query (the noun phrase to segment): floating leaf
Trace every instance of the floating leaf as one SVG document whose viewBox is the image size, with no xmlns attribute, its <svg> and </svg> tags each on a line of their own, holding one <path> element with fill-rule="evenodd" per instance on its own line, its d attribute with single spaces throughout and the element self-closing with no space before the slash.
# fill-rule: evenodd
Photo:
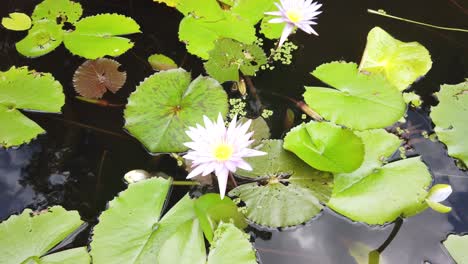
<svg viewBox="0 0 468 264">
<path fill-rule="evenodd" d="M 408 93 L 403 93 L 403 96 L 405 103 L 410 104 L 415 107 L 419 107 L 422 105 L 422 101 L 420 97 L 420 96 L 413 92 L 406 92 Z"/>
<path fill-rule="evenodd" d="M 457 264 L 468 264 L 468 255 L 466 250 L 468 247 L 468 235 L 461 236 L 452 234 L 448 236 L 446 240 L 443 243 L 445 247 Z"/>
<path fill-rule="evenodd" d="M 64 44 L 72 53 L 89 59 L 94 59 L 108 55 L 115 57 L 124 53 L 129 49 L 133 47 L 133 42 L 126 38 L 120 37 L 121 36 L 140 32 L 140 26 L 131 18 L 116 14 L 101 14 L 99 15 L 87 17 L 82 19 L 75 24 L 75 30 L 71 32 L 67 32 L 64 37 Z"/>
<path fill-rule="evenodd" d="M 208 74 L 222 83 L 228 81 L 239 81 L 239 70 L 245 75 L 255 75 L 261 65 L 265 64 L 267 61 L 266 55 L 260 47 L 254 44 L 252 45 L 248 45 L 229 39 L 222 39 L 217 41 L 216 42 L 215 47 L 210 53 L 210 59 L 205 64 L 205 68 Z"/>
<path fill-rule="evenodd" d="M 381 28 L 375 26 L 369 33 L 367 39 L 367 43 L 359 70 L 374 73 L 383 73 L 390 82 L 400 90 L 405 89 L 420 77 L 425 75 L 430 69 L 432 65 L 431 57 L 427 49 L 419 43 L 415 42 L 404 43 L 394 38 Z"/>
<path fill-rule="evenodd" d="M 9 17 L 4 17 L 1 22 L 4 27 L 10 30 L 18 31 L 22 31 L 27 30 L 31 27 L 31 20 L 29 16 L 23 13 L 14 12 L 9 14 Z"/>
<path fill-rule="evenodd" d="M 45 0 L 36 6 L 33 12 L 32 17 L 35 23 L 40 20 L 45 19 L 52 21 L 58 21 L 59 24 L 62 24 L 66 22 L 73 23 L 77 21 L 82 16 L 83 10 L 80 4 L 72 1 L 66 0 Z"/>
<path fill-rule="evenodd" d="M 217 0 L 199 0 L 195 1 L 191 0 L 178 0 L 176 7 L 178 10 L 186 16 L 192 16 L 195 18 L 199 18 L 203 19 L 207 21 L 216 22 L 216 21 L 224 18 L 224 12 Z"/>
<path fill-rule="evenodd" d="M 263 117 L 260 116 L 254 119 L 251 119 L 252 121 L 248 131 L 246 132 L 254 132 L 254 133 L 251 138 L 255 141 L 249 146 L 254 147 L 262 143 L 262 140 L 269 139 L 271 135 L 269 126 L 268 125 Z M 244 117 L 239 120 L 239 122 L 244 123 L 248 121 L 249 119 Z"/>
<path fill-rule="evenodd" d="M 29 71 L 27 67 L 18 68 L 12 67 L 8 72 L 0 72 L 0 121 L 2 125 L 0 132 L 0 144 L 5 147 L 17 146 L 28 142 L 44 131 L 42 128 L 19 112 L 18 109 L 30 110 L 56 113 L 59 112 L 65 100 L 61 84 L 55 80 L 51 74 Z"/>
<path fill-rule="evenodd" d="M 202 229 L 208 241 L 211 243 L 213 239 L 213 232 L 217 229 L 219 222 L 229 222 L 233 221 L 234 225 L 242 229 L 247 226 L 244 215 L 239 212 L 238 208 L 234 202 L 228 197 L 220 198 L 219 194 L 208 193 L 204 195 L 197 199 L 194 203 L 194 208 Z"/>
<path fill-rule="evenodd" d="M 328 204 L 329 207 L 341 214 L 355 221 L 359 221 L 371 224 L 382 224 L 393 221 L 400 216 L 408 217 L 420 212 L 427 207 L 424 200 L 427 196 L 427 190 L 432 180 L 431 176 L 425 164 L 421 161 L 419 157 L 415 157 L 390 163 L 379 168 L 375 169 L 347 188 L 333 194 Z M 334 177 L 340 177 L 338 174 Z"/>
<path fill-rule="evenodd" d="M 312 122 L 306 124 L 302 124 L 292 129 L 286 136 L 284 140 L 284 148 L 292 152 L 311 166 L 321 171 L 340 172 L 352 172 L 362 164 L 364 156 L 364 146 L 360 138 L 354 134 L 351 130 L 326 122 Z"/>
<path fill-rule="evenodd" d="M 159 178 L 152 178 L 136 183 L 130 184 L 128 188 L 112 201 L 110 202 L 107 210 L 103 212 L 99 218 L 99 222 L 94 228 L 91 246 L 91 254 L 93 259 L 93 263 L 136 263 L 146 245 L 150 239 L 158 223 L 172 181 Z M 140 263 L 149 263 L 144 261 L 140 259 Z"/>
<path fill-rule="evenodd" d="M 187 150 L 183 143 L 190 141 L 185 132 L 188 128 L 202 122 L 203 114 L 213 120 L 220 112 L 224 117 L 228 110 L 227 96 L 220 84 L 212 78 L 200 76 L 190 83 L 191 79 L 190 74 L 182 69 L 174 69 L 153 74 L 142 82 L 130 96 L 124 113 L 126 122 L 125 127 L 129 132 L 144 144 L 150 152 L 181 152 Z"/>
<path fill-rule="evenodd" d="M 248 183 L 241 185 L 232 190 L 229 195 L 239 197 L 245 204 L 245 213 L 248 219 L 258 224 L 271 227 L 282 227 L 298 225 L 307 221 L 319 213 L 323 207 L 322 203 L 326 203 L 330 197 L 332 176 L 329 173 L 317 171 L 309 166 L 292 154 L 283 149 L 281 140 L 265 140 L 260 150 L 269 153 L 265 156 L 246 158 L 246 160 L 253 167 L 253 171 L 238 170 L 236 174 L 240 176 L 255 178 L 261 182 Z"/>
<path fill-rule="evenodd" d="M 101 98 L 106 91 L 109 90 L 113 93 L 116 93 L 124 84 L 126 80 L 126 72 L 122 72 L 117 69 L 122 65 L 114 60 L 106 58 L 101 58 L 96 60 L 89 60 L 84 62 L 75 72 L 73 78 L 73 85 L 77 93 L 86 98 Z"/>
<path fill-rule="evenodd" d="M 323 64 L 314 70 L 312 75 L 338 90 L 320 87 L 307 87 L 304 96 L 306 103 L 323 117 L 335 123 L 347 126 L 354 129 L 361 130 L 373 128 L 382 128 L 391 125 L 399 120 L 405 113 L 406 107 L 401 93 L 382 76 L 378 75 L 367 75 L 358 73 L 357 64 L 352 63 L 335 62 Z"/>
<path fill-rule="evenodd" d="M 225 12 L 224 18 L 218 20 L 214 22 L 210 20 L 198 19 L 192 16 L 185 17 L 181 22 L 179 26 L 179 39 L 187 44 L 187 50 L 191 53 L 207 60 L 209 59 L 209 51 L 215 47 L 216 40 L 223 38 L 230 38 L 246 44 L 252 44 L 256 39 L 254 26 L 247 21 L 236 15 L 229 12 Z"/>
<path fill-rule="evenodd" d="M 16 48 L 19 53 L 27 57 L 35 58 L 49 53 L 54 50 L 62 43 L 63 39 L 63 31 L 60 25 L 57 25 L 54 21 L 48 20 L 41 20 L 35 22 L 32 28 L 28 31 L 28 35 L 16 44 Z"/>
<path fill-rule="evenodd" d="M 249 236 L 240 230 L 234 225 L 230 223 L 221 223 L 215 233 L 214 241 L 211 245 L 209 254 L 207 264 L 257 264 L 255 250 L 249 240 Z"/>
<path fill-rule="evenodd" d="M 162 54 L 153 54 L 148 58 L 148 62 L 149 62 L 153 69 L 158 71 L 174 69 L 178 68 L 177 64 L 170 58 Z"/>
<path fill-rule="evenodd" d="M 278 39 L 282 36 L 281 35 L 286 23 L 270 23 L 268 22 L 272 19 L 276 17 L 273 16 L 265 16 L 262 21 L 261 24 L 261 31 L 260 31 L 266 38 L 274 40 L 274 39 Z M 277 11 L 277 10 L 276 6 L 275 9 L 271 10 L 272 11 Z"/>
<path fill-rule="evenodd" d="M 155 2 L 164 3 L 168 6 L 171 7 L 175 7 L 180 0 L 154 0 Z"/>
<path fill-rule="evenodd" d="M 434 129 L 440 141 L 442 141 L 447 147 L 449 155 L 462 161 L 466 165 L 468 165 L 468 144 L 466 144 L 466 137 L 468 134 L 468 81 L 455 85 L 442 85 L 440 91 L 436 95 L 439 100 L 439 104 L 432 108 L 430 115 L 435 125 L 436 125 Z"/>
<path fill-rule="evenodd" d="M 0 253 L 3 260 L 8 260 L 8 263 L 53 263 L 58 259 L 68 260 L 60 263 L 78 263 L 73 261 L 78 258 L 83 261 L 79 264 L 90 263 L 89 257 L 84 249 L 77 249 L 67 250 L 43 257 L 47 252 L 69 235 L 83 223 L 77 211 L 67 211 L 59 206 L 54 206 L 43 212 L 35 213 L 29 209 L 24 210 L 20 215 L 15 215 L 0 224 Z"/>
<path fill-rule="evenodd" d="M 376 130 L 356 131 L 355 134 L 360 137 L 364 144 L 365 152 L 364 160 L 359 168 L 349 173 L 336 173 L 334 179 L 334 186 L 333 193 L 338 193 L 345 190 L 371 173 L 375 170 L 380 168 L 386 160 L 389 157 L 396 151 L 401 144 L 401 140 L 396 136 L 387 132 L 383 129 L 374 129 Z"/>
<path fill-rule="evenodd" d="M 86 247 L 83 247 L 79 248 L 75 248 L 62 251 L 53 254 L 47 255 L 41 258 L 40 261 L 41 264 L 65 264 L 63 263 L 70 264 L 87 264 L 91 263 L 91 259 L 89 255 Z"/>
</svg>

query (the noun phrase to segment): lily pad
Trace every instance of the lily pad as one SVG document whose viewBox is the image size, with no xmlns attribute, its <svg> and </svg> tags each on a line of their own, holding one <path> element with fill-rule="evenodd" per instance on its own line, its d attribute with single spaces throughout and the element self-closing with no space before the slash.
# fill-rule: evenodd
<svg viewBox="0 0 468 264">
<path fill-rule="evenodd" d="M 254 75 L 259 70 L 260 66 L 267 62 L 267 57 L 261 48 L 254 44 L 248 45 L 229 39 L 222 39 L 217 41 L 216 42 L 215 47 L 210 53 L 210 59 L 205 64 L 205 68 L 208 74 L 222 83 L 228 81 L 239 81 L 239 70 L 245 75 Z"/>
<path fill-rule="evenodd" d="M 180 0 L 153 0 L 156 2 L 160 3 L 164 3 L 168 6 L 171 7 L 175 7 Z"/>
<path fill-rule="evenodd" d="M 199 0 L 195 1 L 191 0 L 178 0 L 176 7 L 178 10 L 186 16 L 192 16 L 198 19 L 198 18 L 203 19 L 207 21 L 215 22 L 220 19 L 223 19 L 224 15 L 224 12 L 217 0 Z"/>
<path fill-rule="evenodd" d="M 209 60 L 209 53 L 215 46 L 216 40 L 224 38 L 230 38 L 245 44 L 252 44 L 256 39 L 254 26 L 246 20 L 239 16 L 230 12 L 225 12 L 223 18 L 214 22 L 206 19 L 198 19 L 192 16 L 186 16 L 181 22 L 179 26 L 179 39 L 187 44 L 187 50 L 191 53 L 200 57 L 205 60 Z"/>
<path fill-rule="evenodd" d="M 376 130 L 356 131 L 355 134 L 360 137 L 364 145 L 365 151 L 364 161 L 359 168 L 349 173 L 336 173 L 334 179 L 334 186 L 333 193 L 338 193 L 348 188 L 382 166 L 388 157 L 390 157 L 398 148 L 402 143 L 400 139 L 396 136 L 387 132 L 383 129 L 374 129 Z"/>
<path fill-rule="evenodd" d="M 236 0 L 233 4 L 230 10 L 232 12 L 238 14 L 248 21 L 253 25 L 257 24 L 265 15 L 264 13 L 270 10 L 274 5 L 277 0 L 258 0 L 254 1 L 250 0 Z"/>
<path fill-rule="evenodd" d="M 23 13 L 14 12 L 9 14 L 9 17 L 6 17 L 2 18 L 1 24 L 6 28 L 10 30 L 18 31 L 22 31 L 27 30 L 31 27 L 31 18 L 27 15 Z"/>
<path fill-rule="evenodd" d="M 16 44 L 16 48 L 19 53 L 27 57 L 33 58 L 41 56 L 49 53 L 54 50 L 62 43 L 63 39 L 63 31 L 60 25 L 57 25 L 54 21 L 48 20 L 41 20 L 35 22 L 32 28 L 28 31 L 28 35 Z"/>
<path fill-rule="evenodd" d="M 468 165 L 468 144 L 466 144 L 466 137 L 468 133 L 468 81 L 455 85 L 442 85 L 440 91 L 436 95 L 439 100 L 439 104 L 431 109 L 431 113 L 430 116 L 436 126 L 434 129 L 439 140 L 443 142 L 447 147 L 449 155 L 462 161 L 466 165 Z"/>
<path fill-rule="evenodd" d="M 8 263 L 30 263 L 29 261 L 36 263 L 54 263 L 53 261 L 60 259 L 66 260 L 62 263 L 78 263 L 72 261 L 78 258 L 81 260 L 80 264 L 91 263 L 86 251 L 82 249 L 73 249 L 60 252 L 44 257 L 47 252 L 69 235 L 83 223 L 77 211 L 67 211 L 59 206 L 54 206 L 43 212 L 36 213 L 29 209 L 24 210 L 20 215 L 15 215 L 0 224 L 0 253 L 3 260 L 8 260 Z"/>
<path fill-rule="evenodd" d="M 211 243 L 213 240 L 213 235 L 220 222 L 233 222 L 235 226 L 242 229 L 248 227 L 243 214 L 239 212 L 238 208 L 234 202 L 228 197 L 220 198 L 219 194 L 210 193 L 206 194 L 195 200 L 194 204 L 194 208 L 197 216 L 206 238 Z"/>
<path fill-rule="evenodd" d="M 170 58 L 162 54 L 152 54 L 148 59 L 148 61 L 154 70 L 158 70 L 158 71 L 174 69 L 178 68 L 177 64 Z"/>
<path fill-rule="evenodd" d="M 212 78 L 199 76 L 192 83 L 190 74 L 182 69 L 174 69 L 153 74 L 142 82 L 130 96 L 124 114 L 126 122 L 124 127 L 152 152 L 182 152 L 188 149 L 183 143 L 190 141 L 185 132 L 188 128 L 202 122 L 203 114 L 214 120 L 220 112 L 224 117 L 228 110 L 227 96 L 220 84 Z"/>
<path fill-rule="evenodd" d="M 167 180 L 160 178 L 153 178 L 135 183 L 129 185 L 128 189 L 121 193 L 120 196 L 111 201 L 107 210 L 103 212 L 99 218 L 99 223 L 94 229 L 91 245 L 91 255 L 93 258 L 93 263 L 107 263 L 111 262 L 116 263 L 145 263 L 144 259 L 139 259 L 154 231 L 153 227 L 157 227 L 157 225 L 171 185 L 171 180 Z"/>
<path fill-rule="evenodd" d="M 248 219 L 260 225 L 272 227 L 282 227 L 298 225 L 309 220 L 320 212 L 323 208 L 322 203 L 326 203 L 330 197 L 332 185 L 331 186 L 332 179 L 331 174 L 318 171 L 309 166 L 292 154 L 283 149 L 281 140 L 265 140 L 260 150 L 269 153 L 265 156 L 246 158 L 246 161 L 251 164 L 253 171 L 237 170 L 239 176 L 255 178 L 258 182 L 244 184 L 237 187 L 230 192 L 229 195 L 239 197 L 245 204 L 245 214 Z"/>
<path fill-rule="evenodd" d="M 369 33 L 367 37 L 367 42 L 360 66 L 360 70 L 372 73 L 381 73 L 395 86 L 400 90 L 408 88 L 412 83 L 425 74 L 431 69 L 432 63 L 430 55 L 427 49 L 417 42 L 402 42 L 396 39 L 379 27 L 374 27 Z"/>
<path fill-rule="evenodd" d="M 110 92 L 115 93 L 124 85 L 127 76 L 125 72 L 118 71 L 121 64 L 114 60 L 106 58 L 101 58 L 96 60 L 86 60 L 75 72 L 73 78 L 73 84 L 75 91 L 85 98 L 101 98 L 108 89 Z"/>
<path fill-rule="evenodd" d="M 306 124 L 302 124 L 292 129 L 286 136 L 284 140 L 284 148 L 291 151 L 308 164 L 313 167 L 321 171 L 340 172 L 351 172 L 355 170 L 362 164 L 364 157 L 364 146 L 361 139 L 352 131 L 327 122 L 315 122 L 313 121 Z"/>
<path fill-rule="evenodd" d="M 89 255 L 86 247 L 82 247 L 80 248 L 75 248 L 62 251 L 42 257 L 40 260 L 40 264 L 64 264 L 62 263 L 71 264 L 87 264 L 91 263 L 91 259 L 90 255 Z"/>
<path fill-rule="evenodd" d="M 255 250 L 249 240 L 249 236 L 240 230 L 234 225 L 230 223 L 221 223 L 216 230 L 214 240 L 210 247 L 207 264 L 257 264 Z"/>
<path fill-rule="evenodd" d="M 56 113 L 59 112 L 65 100 L 61 84 L 53 78 L 52 74 L 31 71 L 26 67 L 17 68 L 13 67 L 8 72 L 0 72 L 0 120 L 3 129 L 0 132 L 0 142 L 1 146 L 6 147 L 17 146 L 28 142 L 44 131 L 42 128 L 22 114 L 18 109 L 39 111 Z"/>
<path fill-rule="evenodd" d="M 461 264 L 468 264 L 468 255 L 466 250 L 468 247 L 468 235 L 461 236 L 452 234 L 448 236 L 446 240 L 442 243 L 455 261 L 456 263 Z"/>
<path fill-rule="evenodd" d="M 405 114 L 406 106 L 403 97 L 399 90 L 386 80 L 384 76 L 374 74 L 370 75 L 362 74 L 358 72 L 357 65 L 353 63 L 337 62 L 323 64 L 313 71 L 312 75 L 336 89 L 332 89 L 320 87 L 307 87 L 304 96 L 306 103 L 323 117 L 335 123 L 359 130 L 375 128 L 382 128 L 391 125 L 399 120 Z"/>
<path fill-rule="evenodd" d="M 419 157 L 415 157 L 393 162 L 376 169 L 361 177 L 359 181 L 355 182 L 345 189 L 334 193 L 329 201 L 328 206 L 339 213 L 355 221 L 359 221 L 371 224 L 384 224 L 395 220 L 401 216 L 407 217 L 418 213 L 427 207 L 425 200 L 428 194 L 427 189 L 431 183 L 432 178 L 425 164 L 421 161 Z M 338 174 L 334 177 L 340 177 Z"/>
<path fill-rule="evenodd" d="M 82 19 L 75 24 L 75 31 L 67 32 L 64 37 L 64 44 L 73 54 L 84 57 L 88 59 L 96 59 L 107 55 L 115 57 L 124 53 L 128 50 L 133 47 L 133 42 L 126 38 L 120 37 L 121 36 L 140 32 L 140 26 L 131 18 L 116 14 L 101 14 L 99 15 L 87 17 Z"/>
<path fill-rule="evenodd" d="M 35 23 L 40 20 L 45 19 L 52 21 L 57 21 L 61 24 L 66 22 L 73 23 L 77 21 L 82 16 L 83 10 L 80 3 L 67 0 L 45 0 L 36 6 L 33 12 L 32 17 Z"/>
</svg>

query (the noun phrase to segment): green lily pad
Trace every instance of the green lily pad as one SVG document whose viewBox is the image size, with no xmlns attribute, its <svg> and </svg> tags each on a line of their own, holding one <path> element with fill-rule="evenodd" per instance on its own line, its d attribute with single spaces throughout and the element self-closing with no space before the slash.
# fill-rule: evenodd
<svg viewBox="0 0 468 264">
<path fill-rule="evenodd" d="M 64 37 L 64 45 L 74 54 L 89 59 L 95 59 L 106 56 L 106 55 L 115 57 L 124 53 L 128 50 L 133 47 L 133 43 L 128 39 L 120 36 L 141 32 L 138 24 L 131 18 L 116 14 L 101 14 L 99 15 L 87 17 L 82 19 L 75 24 L 75 30 L 71 32 L 67 32 Z"/>
<path fill-rule="evenodd" d="M 228 197 L 220 198 L 219 194 L 210 193 L 206 194 L 195 200 L 194 204 L 194 208 L 197 216 L 206 238 L 211 243 L 213 240 L 213 235 L 220 222 L 228 222 L 232 221 L 235 226 L 242 229 L 248 227 L 243 214 L 239 212 L 238 208 L 234 202 Z"/>
<path fill-rule="evenodd" d="M 359 73 L 356 64 L 352 63 L 336 62 L 323 64 L 314 70 L 312 75 L 336 89 L 332 89 L 320 87 L 307 87 L 304 96 L 306 103 L 323 117 L 335 123 L 359 130 L 375 128 L 382 128 L 391 125 L 399 120 L 405 114 L 406 106 L 403 97 L 399 90 L 391 84 L 382 76 L 373 74 L 369 75 Z"/>
<path fill-rule="evenodd" d="M 245 44 L 252 44 L 256 39 L 254 26 L 246 20 L 239 16 L 230 12 L 224 12 L 224 18 L 214 21 L 203 19 L 198 19 L 192 16 L 186 16 L 181 22 L 179 26 L 179 38 L 181 41 L 186 43 L 187 50 L 191 53 L 200 57 L 203 59 L 208 60 L 210 51 L 215 48 L 215 44 L 216 40 L 224 38 L 230 38 Z"/>
<path fill-rule="evenodd" d="M 256 1 L 248 0 L 236 0 L 233 4 L 230 10 L 234 13 L 238 14 L 248 21 L 253 25 L 257 24 L 265 15 L 264 13 L 268 11 L 273 7 L 277 7 L 273 4 L 278 0 L 254 0 Z"/>
<path fill-rule="evenodd" d="M 461 236 L 452 234 L 448 236 L 446 240 L 442 243 L 455 261 L 456 263 L 461 264 L 468 264 L 468 256 L 467 252 L 468 244 L 468 235 Z"/>
<path fill-rule="evenodd" d="M 364 144 L 365 152 L 364 160 L 359 168 L 349 173 L 336 173 L 334 179 L 334 186 L 333 193 L 340 193 L 354 184 L 358 182 L 371 173 L 382 166 L 388 157 L 390 157 L 398 148 L 402 143 L 400 139 L 396 136 L 387 132 L 383 129 L 374 129 L 376 130 L 356 131 L 355 134 L 360 137 Z"/>
<path fill-rule="evenodd" d="M 18 31 L 22 31 L 27 30 L 31 27 L 31 18 L 27 15 L 23 13 L 14 12 L 9 14 L 9 17 L 6 17 L 2 18 L 1 24 L 6 28 L 10 30 Z"/>
<path fill-rule="evenodd" d="M 255 250 L 249 240 L 249 236 L 240 230 L 234 225 L 230 223 L 221 223 L 216 230 L 214 240 L 210 247 L 207 264 L 257 264 Z"/>
<path fill-rule="evenodd" d="M 407 217 L 418 213 L 427 207 L 425 200 L 428 193 L 426 190 L 431 183 L 432 178 L 425 164 L 421 161 L 419 157 L 414 157 L 390 163 L 379 168 L 375 169 L 366 175 L 362 176 L 360 180 L 352 184 L 347 188 L 333 194 L 327 205 L 334 210 L 343 215 L 355 221 L 359 221 L 371 224 L 382 224 L 393 221 L 401 216 Z"/>
<path fill-rule="evenodd" d="M 41 127 L 17 110 L 20 109 L 55 113 L 59 112 L 65 101 L 65 97 L 63 93 L 61 84 L 53 78 L 52 74 L 31 71 L 26 67 L 17 68 L 13 67 L 8 72 L 0 72 L 0 120 L 3 129 L 0 132 L 0 145 L 6 147 L 17 146 L 28 142 L 44 131 Z"/>
<path fill-rule="evenodd" d="M 462 161 L 466 165 L 468 165 L 468 144 L 466 144 L 466 136 L 468 133 L 468 81 L 455 85 L 442 85 L 440 91 L 436 95 L 439 100 L 439 104 L 431 109 L 430 116 L 436 126 L 434 129 L 439 140 L 443 142 L 447 147 L 449 155 Z"/>
<path fill-rule="evenodd" d="M 167 6 L 172 7 L 176 7 L 174 6 L 178 5 L 176 4 L 182 0 L 153 0 L 153 1 L 161 3 L 165 3 Z"/>
<path fill-rule="evenodd" d="M 76 249 L 63 251 L 44 257 L 47 252 L 73 232 L 83 223 L 77 211 L 67 211 L 59 206 L 54 206 L 43 212 L 35 213 L 29 209 L 24 210 L 20 215 L 15 215 L 0 224 L 0 252 L 2 260 L 7 261 L 2 263 L 54 263 L 53 261 L 60 258 L 68 261 L 60 263 L 76 263 L 71 260 L 78 258 L 81 260 L 80 264 L 90 263 L 89 255 L 82 249 Z"/>
<path fill-rule="evenodd" d="M 203 114 L 212 119 L 216 118 L 220 112 L 224 117 L 228 110 L 227 96 L 220 84 L 212 78 L 200 76 L 190 83 L 191 79 L 190 73 L 182 69 L 175 69 L 154 74 L 143 81 L 129 98 L 124 114 L 126 122 L 124 127 L 152 152 L 182 152 L 188 149 L 182 144 L 191 140 L 185 133 L 189 126 L 194 126 L 198 123 L 202 123 Z"/>
<path fill-rule="evenodd" d="M 171 185 L 171 180 L 166 180 L 162 178 L 152 178 L 136 183 L 130 184 L 128 188 L 112 201 L 109 204 L 109 208 L 100 215 L 99 219 L 99 223 L 94 229 L 91 245 L 91 254 L 93 258 L 93 263 L 107 263 L 111 262 L 132 263 L 146 263 L 143 261 L 137 262 L 145 247 L 152 235 L 157 225 Z"/>
<path fill-rule="evenodd" d="M 36 6 L 33 12 L 32 17 L 35 23 L 40 20 L 45 19 L 52 21 L 59 21 L 61 25 L 66 22 L 73 23 L 77 21 L 82 16 L 83 10 L 80 3 L 67 0 L 45 0 Z"/>
<path fill-rule="evenodd" d="M 91 259 L 90 255 L 89 255 L 86 247 L 82 247 L 80 248 L 75 248 L 58 252 L 53 254 L 47 255 L 41 258 L 40 260 L 40 264 L 64 264 L 62 263 L 71 264 L 87 264 L 91 263 Z"/>
<path fill-rule="evenodd" d="M 254 76 L 261 66 L 267 62 L 267 57 L 261 48 L 254 44 L 248 45 L 229 39 L 221 39 L 216 42 L 214 49 L 210 51 L 210 59 L 204 64 L 206 70 L 209 75 L 216 79 L 221 83 L 228 81 L 239 81 L 239 70 L 245 75 L 250 75 Z"/>
<path fill-rule="evenodd" d="M 228 195 L 239 197 L 245 204 L 245 214 L 248 219 L 260 225 L 272 227 L 282 227 L 298 225 L 309 220 L 320 212 L 323 208 L 322 203 L 326 203 L 330 197 L 332 177 L 329 173 L 318 171 L 309 166 L 292 154 L 283 149 L 281 140 L 265 140 L 261 146 L 260 150 L 268 153 L 268 155 L 244 159 L 252 165 L 253 171 L 238 170 L 236 174 L 240 176 L 254 178 L 260 182 L 249 183 L 241 185 L 232 190 Z"/>
<path fill-rule="evenodd" d="M 381 73 L 395 86 L 400 90 L 408 88 L 412 83 L 425 74 L 431 69 L 432 63 L 430 55 L 427 49 L 417 42 L 402 42 L 396 39 L 379 27 L 374 27 L 369 33 L 367 37 L 367 43 L 360 66 L 360 70 L 372 73 Z"/>
<path fill-rule="evenodd" d="M 224 11 L 216 0 L 199 0 L 195 1 L 191 0 L 178 0 L 178 1 L 175 7 L 182 13 L 186 16 L 190 15 L 196 18 L 199 18 L 214 22 L 220 19 L 223 19 L 224 15 Z"/>
<path fill-rule="evenodd" d="M 19 53 L 27 57 L 33 58 L 41 56 L 49 53 L 54 50 L 62 43 L 63 39 L 63 31 L 60 25 L 57 25 L 54 21 L 48 20 L 41 20 L 35 22 L 32 28 L 28 31 L 28 35 L 16 44 L 16 48 Z"/>
<path fill-rule="evenodd" d="M 269 23 L 270 20 L 277 17 L 269 15 L 266 15 L 262 20 L 260 26 L 260 31 L 266 38 L 274 40 L 280 38 L 286 23 Z M 273 3 L 268 10 L 265 11 L 269 12 L 278 11 L 278 8 Z"/>
<path fill-rule="evenodd" d="M 177 64 L 170 58 L 162 54 L 154 54 L 149 57 L 148 56 L 148 61 L 154 70 L 162 71 L 163 70 L 175 69 L 178 68 Z"/>
<path fill-rule="evenodd" d="M 291 151 L 308 164 L 313 167 L 321 171 L 340 172 L 351 172 L 355 170 L 362 164 L 364 157 L 364 146 L 361 139 L 352 131 L 327 122 L 312 122 L 306 124 L 302 124 L 292 129 L 286 136 L 284 140 L 284 148 Z"/>
</svg>

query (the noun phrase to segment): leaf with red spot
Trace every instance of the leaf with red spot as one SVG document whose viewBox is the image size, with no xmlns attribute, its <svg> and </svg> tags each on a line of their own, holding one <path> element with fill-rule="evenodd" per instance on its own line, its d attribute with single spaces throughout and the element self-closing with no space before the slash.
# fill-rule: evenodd
<svg viewBox="0 0 468 264">
<path fill-rule="evenodd" d="M 121 64 L 114 60 L 106 58 L 101 58 L 96 60 L 88 60 L 81 65 L 76 71 L 73 78 L 73 84 L 76 91 L 78 93 L 82 96 L 88 98 L 101 98 L 106 91 L 108 90 L 115 93 L 123 86 L 126 80 L 126 72 L 118 71 Z"/>
</svg>

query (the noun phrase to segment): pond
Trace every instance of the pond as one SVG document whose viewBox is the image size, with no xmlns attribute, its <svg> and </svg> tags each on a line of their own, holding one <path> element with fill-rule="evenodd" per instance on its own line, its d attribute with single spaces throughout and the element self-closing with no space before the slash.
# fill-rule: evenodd
<svg viewBox="0 0 468 264">
<path fill-rule="evenodd" d="M 319 33 L 318 37 L 299 32 L 288 37 L 299 47 L 293 54 L 292 65 L 278 65 L 272 70 L 260 71 L 252 78 L 259 98 L 250 95 L 247 99 L 250 117 L 258 116 L 259 99 L 263 107 L 274 112 L 267 120 L 273 138 L 283 138 L 291 126 L 285 128 L 285 116 L 288 111 L 295 114 L 295 126 L 301 122 L 302 110 L 283 96 L 301 101 L 305 86 L 323 86 L 322 82 L 309 74 L 319 65 L 333 61 L 360 62 L 368 32 L 378 25 L 398 40 L 406 42 L 417 41 L 429 50 L 433 64 L 430 71 L 411 86 L 411 90 L 421 96 L 423 106 L 409 108 L 405 123 L 398 126 L 409 131 L 407 157 L 420 156 L 429 169 L 435 183 L 446 183 L 452 186 L 453 192 L 444 204 L 452 207 L 452 212 L 444 214 L 428 209 L 415 216 L 382 225 L 371 225 L 351 220 L 326 207 L 323 211 L 307 222 L 293 227 L 269 228 L 251 223 L 247 230 L 252 237 L 259 262 L 267 264 L 296 263 L 367 263 L 369 252 L 378 248 L 381 252 L 380 263 L 455 263 L 441 243 L 450 233 L 463 234 L 468 232 L 468 173 L 458 167 L 453 158 L 448 155 L 446 145 L 425 135 L 434 133 L 434 126 L 429 115 L 431 107 L 439 104 L 433 93 L 439 91 L 441 84 L 459 84 L 468 76 L 468 36 L 465 32 L 445 31 L 370 14 L 366 9 L 383 9 L 390 14 L 437 25 L 468 29 L 468 4 L 460 0 L 427 1 L 421 0 L 367 1 L 346 1 L 328 0 L 323 2 L 322 12 L 314 29 Z M 62 248 L 87 246 L 94 225 L 98 223 L 98 217 L 112 199 L 128 187 L 122 177 L 130 170 L 141 169 L 151 172 L 163 172 L 177 180 L 184 180 L 187 174 L 170 155 L 151 155 L 140 142 L 125 131 L 124 106 L 137 85 L 154 72 L 147 60 L 151 54 L 160 53 L 170 57 L 194 77 L 205 73 L 202 60 L 186 52 L 186 45 L 179 41 L 178 30 L 183 15 L 173 8 L 148 0 L 82 0 L 83 17 L 104 13 L 118 13 L 132 18 L 140 25 L 142 33 L 129 36 L 136 45 L 116 59 L 127 74 L 126 84 L 116 93 L 105 93 L 104 100 L 122 106 L 104 107 L 77 100 L 73 84 L 73 74 L 86 59 L 73 55 L 62 45 L 49 54 L 33 59 L 20 55 L 14 44 L 24 38 L 25 34 L 0 28 L 0 71 L 6 71 L 12 66 L 26 66 L 41 72 L 49 72 L 63 85 L 66 101 L 60 114 L 48 114 L 36 112 L 22 112 L 47 131 L 30 142 L 15 148 L 0 148 L 0 221 L 6 220 L 10 215 L 19 214 L 26 208 L 40 210 L 58 204 L 69 210 L 77 210 L 88 225 L 80 229 Z M 1 3 L 0 16 L 5 17 L 12 12 L 32 13 L 39 0 L 8 0 Z M 190 190 L 197 195 L 214 189 L 185 186 L 173 186 L 166 210 L 170 208 Z M 231 91 L 232 81 L 222 85 L 231 97 L 237 97 L 237 91 Z M 400 159 L 400 153 L 393 153 L 392 160 Z M 267 40 L 265 46 L 273 47 L 273 42 Z M 0 258 L 0 263 L 8 263 Z"/>
</svg>

